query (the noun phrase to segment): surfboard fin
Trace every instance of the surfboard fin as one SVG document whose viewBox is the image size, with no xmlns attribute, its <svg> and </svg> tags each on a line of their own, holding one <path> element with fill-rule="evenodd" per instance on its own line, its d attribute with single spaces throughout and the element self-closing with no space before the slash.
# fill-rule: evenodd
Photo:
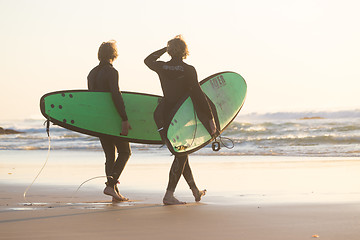
<svg viewBox="0 0 360 240">
<path fill-rule="evenodd" d="M 179 146 L 175 146 L 176 149 L 180 151 L 183 150 L 185 150 L 189 147 L 185 145 L 181 145 Z"/>
</svg>

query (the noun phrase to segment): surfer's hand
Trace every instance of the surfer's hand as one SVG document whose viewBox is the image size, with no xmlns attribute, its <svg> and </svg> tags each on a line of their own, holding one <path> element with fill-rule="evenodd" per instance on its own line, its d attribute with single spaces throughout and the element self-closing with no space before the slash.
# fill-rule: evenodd
<svg viewBox="0 0 360 240">
<path fill-rule="evenodd" d="M 132 129 L 128 121 L 123 121 L 122 124 L 122 130 L 120 134 L 121 135 L 126 136 L 128 135 L 128 131 Z"/>
<path fill-rule="evenodd" d="M 215 123 L 213 117 L 210 121 L 209 119 L 210 130 L 211 128 L 211 134 L 212 136 L 215 135 L 216 131 L 216 128 Z"/>
</svg>

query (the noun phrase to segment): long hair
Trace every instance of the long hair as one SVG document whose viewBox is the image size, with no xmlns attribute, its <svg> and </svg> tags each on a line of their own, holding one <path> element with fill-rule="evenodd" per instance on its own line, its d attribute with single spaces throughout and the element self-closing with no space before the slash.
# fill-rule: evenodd
<svg viewBox="0 0 360 240">
<path fill-rule="evenodd" d="M 115 40 L 111 40 L 107 42 L 103 42 L 99 48 L 98 53 L 98 58 L 100 61 L 104 61 L 115 60 L 118 56 L 117 48 Z"/>
<path fill-rule="evenodd" d="M 180 57 L 182 59 L 186 59 L 186 58 L 189 54 L 188 48 L 186 43 L 183 38 L 182 35 L 177 35 L 177 36 L 169 41 L 168 42 L 167 47 L 167 51 L 169 55 L 173 58 L 176 58 Z"/>
</svg>

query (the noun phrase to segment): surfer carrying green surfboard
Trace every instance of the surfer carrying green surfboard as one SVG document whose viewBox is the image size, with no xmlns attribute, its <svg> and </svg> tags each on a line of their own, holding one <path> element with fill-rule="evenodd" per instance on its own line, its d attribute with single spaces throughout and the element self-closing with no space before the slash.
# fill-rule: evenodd
<svg viewBox="0 0 360 240">
<path fill-rule="evenodd" d="M 88 76 L 88 88 L 90 91 L 101 92 L 110 92 L 112 97 L 113 102 L 122 120 L 121 135 L 128 135 L 128 132 L 131 127 L 128 120 L 123 99 L 119 87 L 119 82 L 118 71 L 111 65 L 118 55 L 115 41 L 109 41 L 107 42 L 103 42 L 100 47 L 98 53 L 99 65 L 91 70 Z M 112 196 L 114 201 L 128 201 L 128 199 L 121 195 L 117 187 L 118 180 L 131 154 L 131 150 L 129 142 L 123 140 L 112 136 L 103 136 L 99 137 L 106 159 L 105 166 L 105 170 L 107 178 L 106 186 L 104 190 L 104 194 Z M 116 149 L 118 153 L 117 159 L 115 153 Z"/>
<path fill-rule="evenodd" d="M 163 119 L 162 123 L 168 122 L 171 111 L 180 98 L 189 93 L 193 103 L 197 114 L 208 130 L 211 135 L 215 134 L 216 130 L 214 119 L 210 106 L 204 94 L 201 89 L 197 79 L 197 74 L 194 67 L 183 62 L 183 60 L 189 55 L 187 46 L 181 35 L 179 35 L 169 41 L 166 47 L 161 49 L 149 55 L 144 61 L 147 66 L 152 70 L 156 72 L 159 76 L 164 97 L 154 114 Z M 206 190 L 200 191 L 196 185 L 193 176 L 189 163 L 188 154 L 175 155 L 173 163 L 170 170 L 167 190 L 163 199 L 163 204 L 168 205 L 182 204 L 186 203 L 175 198 L 174 193 L 181 175 L 183 175 L 193 193 L 196 202 L 200 201 L 201 197 L 205 195 Z M 166 51 L 171 56 L 171 60 L 167 62 L 157 61 Z M 165 138 L 162 124 L 158 124 L 159 131 L 162 138 Z"/>
</svg>

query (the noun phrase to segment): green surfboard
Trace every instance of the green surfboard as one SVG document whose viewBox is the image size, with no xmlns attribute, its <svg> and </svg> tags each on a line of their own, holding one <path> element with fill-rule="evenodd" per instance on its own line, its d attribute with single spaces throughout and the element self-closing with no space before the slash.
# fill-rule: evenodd
<svg viewBox="0 0 360 240">
<path fill-rule="evenodd" d="M 122 92 L 123 97 L 128 118 L 132 128 L 127 136 L 120 135 L 121 129 L 121 119 L 113 103 L 110 93 L 104 92 L 92 92 L 85 90 L 66 90 L 48 93 L 41 97 L 40 102 L 40 110 L 44 117 L 55 124 L 70 130 L 94 136 L 115 136 L 130 142 L 152 144 L 161 144 L 166 143 L 170 151 L 175 154 L 191 153 L 201 148 L 213 140 L 195 113 L 190 96 L 186 96 L 175 106 L 172 112 L 171 121 L 165 126 L 166 134 L 166 138 L 162 139 L 159 133 L 154 113 L 162 97 L 155 95 L 130 92 Z M 208 98 L 213 111 L 218 130 L 217 136 L 227 127 L 236 116 L 240 110 L 244 102 L 247 88 L 245 80 L 238 74 L 233 72 L 222 72 L 211 76 L 201 81 L 200 84 L 202 89 Z"/>
<path fill-rule="evenodd" d="M 92 92 L 85 90 L 69 90 L 67 91 L 59 91 L 46 94 L 40 99 L 40 108 L 43 116 L 55 124 L 67 129 L 94 136 L 102 136 L 107 135 L 119 137 L 130 142 L 156 144 L 162 144 L 162 141 L 153 118 L 153 113 L 162 97 L 154 95 L 128 92 L 122 92 L 122 94 L 129 122 L 132 127 L 127 136 L 120 135 L 121 129 L 121 119 L 113 103 L 110 92 Z"/>
<path fill-rule="evenodd" d="M 201 88 L 207 96 L 211 106 L 217 127 L 219 131 L 214 137 L 216 137 L 221 134 L 230 123 L 234 120 L 244 103 L 247 90 L 247 84 L 241 75 L 233 72 L 222 72 L 209 77 L 200 82 Z M 170 117 L 171 121 L 167 122 L 163 127 L 165 142 L 170 151 L 174 154 L 188 154 L 196 151 L 206 145 L 214 139 L 208 132 L 197 116 L 190 96 L 185 96 L 174 108 Z M 159 124 L 159 118 L 154 120 Z"/>
</svg>

